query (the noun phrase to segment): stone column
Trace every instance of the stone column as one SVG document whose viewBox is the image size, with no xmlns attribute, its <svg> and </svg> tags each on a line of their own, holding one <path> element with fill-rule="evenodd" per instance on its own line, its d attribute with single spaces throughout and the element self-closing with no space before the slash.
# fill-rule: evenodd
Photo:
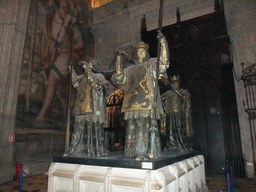
<svg viewBox="0 0 256 192">
<path fill-rule="evenodd" d="M 0 3 L 0 68 L 0 171 L 0 183 L 3 183 L 12 180 L 13 176 L 15 176 L 15 168 L 13 164 L 13 143 L 9 141 L 9 135 L 14 135 L 15 130 L 16 112 L 17 99 L 19 86 L 20 76 L 20 72 L 22 63 L 24 44 L 26 32 L 30 2 L 30 0 L 1 0 Z"/>
<path fill-rule="evenodd" d="M 256 63 L 256 16 L 255 12 L 256 6 L 256 1 L 246 0 L 227 0 L 224 5 L 227 28 L 227 30 L 231 41 L 230 46 L 231 58 L 233 62 L 234 66 L 234 78 L 236 92 L 237 104 L 241 136 L 242 150 L 245 162 L 246 176 L 252 178 L 254 178 L 253 155 L 250 130 L 248 118 L 248 114 L 245 112 L 245 108 L 243 105 L 243 101 L 246 101 L 245 91 L 243 82 L 241 79 L 242 74 L 242 70 L 241 63 L 245 63 L 245 68 L 254 63 Z"/>
</svg>

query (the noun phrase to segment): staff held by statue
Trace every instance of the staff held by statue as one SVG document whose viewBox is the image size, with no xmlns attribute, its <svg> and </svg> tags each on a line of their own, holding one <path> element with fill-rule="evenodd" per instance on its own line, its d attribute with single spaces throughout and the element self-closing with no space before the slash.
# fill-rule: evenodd
<svg viewBox="0 0 256 192">
<path fill-rule="evenodd" d="M 160 53 L 161 49 L 160 38 L 158 41 L 157 58 L 156 75 L 156 81 L 154 93 L 155 94 L 155 98 L 153 104 L 154 116 L 154 120 L 152 121 L 151 134 L 151 158 L 153 158 L 154 144 L 155 136 L 155 132 L 158 128 L 157 119 L 157 114 L 156 110 L 157 106 L 158 96 L 157 91 L 158 93 L 158 85 L 159 71 Z M 163 0 L 160 0 L 159 14 L 158 27 L 158 31 L 162 32 L 162 27 L 163 9 L 163 4 L 164 4 Z"/>
</svg>

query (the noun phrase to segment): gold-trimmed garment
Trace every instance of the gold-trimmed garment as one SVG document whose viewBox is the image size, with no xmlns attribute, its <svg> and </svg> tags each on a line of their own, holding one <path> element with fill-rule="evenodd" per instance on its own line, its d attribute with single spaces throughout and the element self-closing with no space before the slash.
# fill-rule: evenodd
<svg viewBox="0 0 256 192">
<path fill-rule="evenodd" d="M 129 71 L 127 75 L 127 81 L 125 89 L 125 95 L 122 108 L 122 112 L 135 111 L 145 111 L 152 110 L 152 99 L 150 91 L 150 86 L 148 74 L 147 65 L 142 64 L 132 67 Z"/>
</svg>

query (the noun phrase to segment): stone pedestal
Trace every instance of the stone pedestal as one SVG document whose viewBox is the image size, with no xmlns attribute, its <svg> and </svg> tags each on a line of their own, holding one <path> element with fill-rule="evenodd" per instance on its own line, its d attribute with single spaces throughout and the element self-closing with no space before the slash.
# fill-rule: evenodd
<svg viewBox="0 0 256 192">
<path fill-rule="evenodd" d="M 15 135 L 16 140 L 14 144 L 14 149 L 15 153 L 13 156 L 16 161 L 22 164 L 23 172 L 24 172 L 30 175 L 36 175 L 45 173 L 48 169 L 50 164 L 53 160 L 53 157 L 62 155 L 64 152 L 65 131 L 51 130 L 42 129 L 22 128 L 17 128 Z"/>
<path fill-rule="evenodd" d="M 196 155 L 188 158 L 181 158 L 180 161 L 158 168 L 164 161 L 169 161 L 173 158 L 167 158 L 162 161 L 163 162 L 141 161 L 128 160 L 132 163 L 128 164 L 124 162 L 124 167 L 121 167 L 117 164 L 113 166 L 108 166 L 88 165 L 82 164 L 83 159 L 72 159 L 78 163 L 65 163 L 65 161 L 71 161 L 71 158 L 65 159 L 58 158 L 58 161 L 64 161 L 62 162 L 52 162 L 49 171 L 48 192 L 81 192 L 79 191 L 88 192 L 146 192 L 169 192 L 190 191 L 196 192 L 207 191 L 205 176 L 204 159 L 202 155 Z M 106 161 L 100 162 L 103 164 L 107 162 L 107 158 Z M 88 161 L 90 165 L 92 161 Z"/>
</svg>

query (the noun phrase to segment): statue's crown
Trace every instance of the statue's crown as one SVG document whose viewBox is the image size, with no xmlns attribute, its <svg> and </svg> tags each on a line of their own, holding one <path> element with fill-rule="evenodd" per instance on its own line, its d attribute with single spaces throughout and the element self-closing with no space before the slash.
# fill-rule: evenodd
<svg viewBox="0 0 256 192">
<path fill-rule="evenodd" d="M 171 76 L 171 82 L 179 81 L 179 75 L 176 76 L 175 74 L 172 78 Z"/>
<path fill-rule="evenodd" d="M 91 63 L 93 67 L 98 67 L 98 60 L 93 58 L 89 58 L 91 59 L 87 62 L 90 63 Z"/>
<path fill-rule="evenodd" d="M 141 41 L 142 42 L 136 43 L 138 44 L 134 47 L 137 49 L 142 48 L 148 49 L 149 45 L 148 47 L 148 44 L 145 43 Z"/>
<path fill-rule="evenodd" d="M 98 60 L 94 58 L 90 58 L 89 62 L 99 63 L 98 62 Z"/>
</svg>

